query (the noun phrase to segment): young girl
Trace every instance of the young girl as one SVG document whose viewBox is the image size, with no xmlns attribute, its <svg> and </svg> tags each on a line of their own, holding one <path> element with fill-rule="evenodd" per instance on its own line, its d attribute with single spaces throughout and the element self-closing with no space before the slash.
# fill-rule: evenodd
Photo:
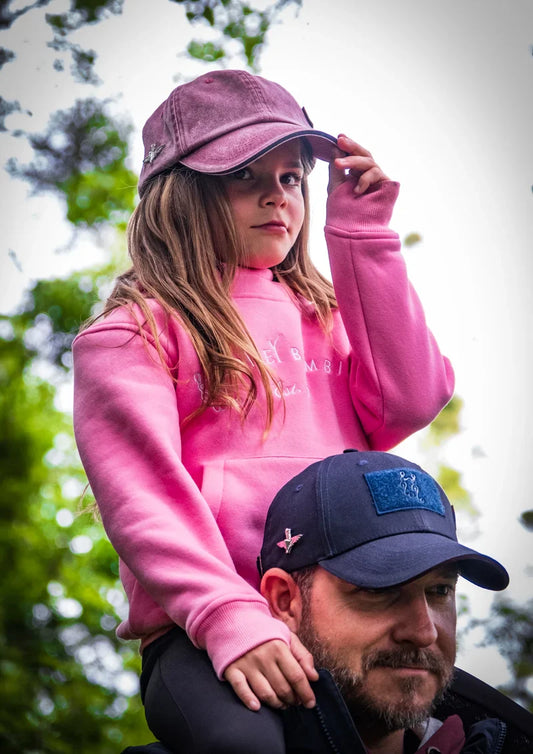
<svg viewBox="0 0 533 754">
<path fill-rule="evenodd" d="M 397 235 L 387 227 L 399 187 L 385 176 L 368 152 L 343 134 L 336 138 L 316 130 L 290 94 L 274 83 L 243 71 L 219 70 L 176 88 L 144 125 L 145 156 L 139 184 L 140 201 L 130 221 L 128 238 L 133 267 L 119 278 L 103 314 L 74 342 L 76 439 L 108 536 L 120 557 L 120 573 L 129 602 L 129 615 L 117 631 L 122 639 L 140 639 L 143 656 L 142 692 L 149 726 L 171 750 L 190 752 L 282 752 L 283 738 L 275 707 L 300 702 L 312 707 L 314 698 L 309 682 L 317 677 L 309 653 L 270 612 L 259 594 L 256 562 L 267 508 L 279 486 L 312 462 L 348 448 L 387 450 L 432 420 L 453 394 L 453 373 L 427 328 L 420 304 L 408 281 Z M 334 287 L 315 270 L 307 251 L 308 223 L 307 175 L 317 157 L 330 162 L 326 234 Z"/>
</svg>

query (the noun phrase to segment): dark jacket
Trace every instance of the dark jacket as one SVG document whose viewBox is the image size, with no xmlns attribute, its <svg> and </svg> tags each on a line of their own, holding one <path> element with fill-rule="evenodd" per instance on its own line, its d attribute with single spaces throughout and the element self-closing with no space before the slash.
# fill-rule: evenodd
<svg viewBox="0 0 533 754">
<path fill-rule="evenodd" d="M 452 687 L 433 715 L 445 723 L 420 750 L 421 754 L 533 754 L 533 716 L 517 704 L 478 679 L 456 668 Z M 365 754 L 366 750 L 360 738 L 353 720 L 338 689 L 327 671 L 321 670 L 319 682 L 313 685 L 318 704 L 311 711 L 300 707 L 292 707 L 283 712 L 287 754 Z M 406 735 L 406 748 L 412 750 Z"/>
<path fill-rule="evenodd" d="M 435 717 L 443 721 L 443 726 L 418 750 L 419 754 L 533 754 L 533 715 L 507 697 L 473 676 L 456 668 L 453 682 L 449 691 L 434 713 Z M 291 707 L 282 712 L 287 750 L 287 754 L 366 754 L 366 750 L 357 731 L 356 726 L 337 687 L 327 671 L 320 670 L 320 680 L 312 685 L 318 702 L 314 709 L 308 710 L 301 707 Z M 154 743 L 144 746 L 128 747 L 122 754 L 171 754 L 161 743 Z M 417 742 L 412 740 L 409 732 L 404 740 L 408 754 L 416 750 Z"/>
</svg>

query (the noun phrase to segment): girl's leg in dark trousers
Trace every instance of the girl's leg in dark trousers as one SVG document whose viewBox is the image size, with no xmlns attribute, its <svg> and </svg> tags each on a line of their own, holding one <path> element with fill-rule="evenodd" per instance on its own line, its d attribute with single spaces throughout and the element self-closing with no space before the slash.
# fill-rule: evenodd
<svg viewBox="0 0 533 754">
<path fill-rule="evenodd" d="M 181 754 L 284 754 L 285 750 L 281 717 L 274 710 L 263 705 L 258 712 L 249 711 L 236 696 L 230 684 L 218 680 L 207 654 L 193 646 L 183 630 L 176 628 L 147 647 L 143 654 L 143 669 L 141 677 L 141 686 L 147 722 L 154 735 L 172 751 Z"/>
</svg>

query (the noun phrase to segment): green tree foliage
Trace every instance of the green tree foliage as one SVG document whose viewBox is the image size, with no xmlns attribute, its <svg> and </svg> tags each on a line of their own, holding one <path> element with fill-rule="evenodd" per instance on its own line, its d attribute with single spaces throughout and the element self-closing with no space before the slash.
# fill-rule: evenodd
<svg viewBox="0 0 533 754">
<path fill-rule="evenodd" d="M 506 660 L 511 670 L 511 678 L 509 682 L 500 686 L 500 690 L 507 694 L 533 712 L 533 607 L 533 599 L 522 603 L 507 599 L 501 599 L 494 602 L 491 609 L 490 619 L 482 624 L 485 628 L 486 635 L 484 646 L 495 645 L 500 653 Z"/>
<path fill-rule="evenodd" d="M 187 50 L 191 57 L 212 63 L 224 59 L 226 55 L 225 46 L 228 40 L 235 40 L 239 45 L 249 68 L 257 70 L 258 57 L 264 44 L 267 33 L 278 14 L 289 4 L 301 5 L 302 0 L 279 0 L 262 10 L 254 9 L 249 3 L 231 0 L 171 0 L 185 7 L 188 20 L 193 24 L 206 24 L 219 32 L 219 42 L 200 42 L 193 40 L 189 43 Z"/>
<path fill-rule="evenodd" d="M 95 51 L 83 49 L 69 38 L 70 34 L 87 25 L 95 24 L 104 20 L 111 14 L 118 14 L 122 12 L 123 0 L 71 0 L 69 11 L 59 14 L 45 14 L 45 21 L 50 29 L 52 38 L 47 45 L 58 53 L 53 63 L 56 71 L 62 71 L 65 66 L 65 56 L 71 59 L 70 70 L 71 74 L 76 81 L 97 85 L 98 79 L 94 73 Z M 2 0 L 0 7 L 0 30 L 7 30 L 22 17 L 49 6 L 54 0 L 37 0 L 23 4 L 13 0 Z M 5 119 L 7 115 L 24 107 L 18 100 L 9 101 L 0 95 L 0 131 L 6 131 Z M 15 59 L 17 52 L 1 47 L 0 52 L 0 68 Z"/>
<path fill-rule="evenodd" d="M 133 206 L 136 192 L 136 175 L 125 166 L 124 162 L 128 152 L 128 138 L 131 126 L 113 117 L 107 110 L 108 102 L 89 98 L 76 101 L 72 108 L 54 112 L 44 133 L 27 135 L 36 157 L 29 165 L 21 165 L 14 159 L 8 160 L 7 167 L 12 176 L 23 178 L 31 184 L 34 193 L 50 192 L 60 196 L 67 203 L 66 219 L 75 226 L 93 226 L 108 222 L 115 226 L 125 224 Z"/>
<path fill-rule="evenodd" d="M 507 661 L 511 674 L 510 680 L 499 689 L 533 712 L 533 599 L 520 602 L 501 596 L 492 603 L 489 621 L 473 619 L 469 626 L 469 630 L 480 626 L 484 627 L 485 637 L 482 646 L 496 646 L 500 654 Z M 520 521 L 528 531 L 533 531 L 533 510 L 528 510 L 522 513 Z"/>
<path fill-rule="evenodd" d="M 75 744 L 77 751 L 111 753 L 128 741 L 146 740 L 149 736 L 137 696 L 132 696 L 139 665 L 136 649 L 119 643 L 114 634 L 122 602 L 116 559 L 99 524 L 88 515 L 79 516 L 77 511 L 85 480 L 77 458 L 69 416 L 55 406 L 55 399 L 67 382 L 70 342 L 81 321 L 88 316 L 98 296 L 85 276 L 73 276 L 69 281 L 55 280 L 38 282 L 17 316 L 0 321 L 0 416 L 2 423 L 0 465 L 2 484 L 0 490 L 0 561 L 3 575 L 0 605 L 1 684 L 0 689 L 0 749 L 4 752 L 71 752 Z"/>
<path fill-rule="evenodd" d="M 528 709 L 533 713 L 533 600 L 518 602 L 503 595 L 498 595 L 492 603 L 489 617 L 484 619 L 471 618 L 462 631 L 462 640 L 474 629 L 481 628 L 485 634 L 480 646 L 497 648 L 500 655 L 506 660 L 510 676 L 509 681 L 499 686 L 500 690 Z M 456 395 L 428 428 L 424 443 L 426 452 L 436 447 L 442 448 L 444 443 L 460 433 L 463 401 Z M 474 517 L 479 514 L 472 501 L 470 493 L 463 487 L 461 472 L 446 465 L 438 464 L 436 477 L 457 510 Z M 528 510 L 521 513 L 520 522 L 528 531 L 533 532 L 533 510 Z M 468 604 L 459 605 L 459 612 L 464 616 L 470 615 Z"/>
</svg>

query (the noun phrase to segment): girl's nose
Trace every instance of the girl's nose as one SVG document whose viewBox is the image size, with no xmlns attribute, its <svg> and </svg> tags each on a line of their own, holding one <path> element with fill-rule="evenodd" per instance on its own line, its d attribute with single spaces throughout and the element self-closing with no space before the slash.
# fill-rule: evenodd
<svg viewBox="0 0 533 754">
<path fill-rule="evenodd" d="M 260 200 L 261 206 L 266 206 L 270 205 L 277 206 L 283 206 L 286 202 L 286 196 L 283 184 L 278 179 L 271 177 L 266 180 L 261 188 Z"/>
</svg>

